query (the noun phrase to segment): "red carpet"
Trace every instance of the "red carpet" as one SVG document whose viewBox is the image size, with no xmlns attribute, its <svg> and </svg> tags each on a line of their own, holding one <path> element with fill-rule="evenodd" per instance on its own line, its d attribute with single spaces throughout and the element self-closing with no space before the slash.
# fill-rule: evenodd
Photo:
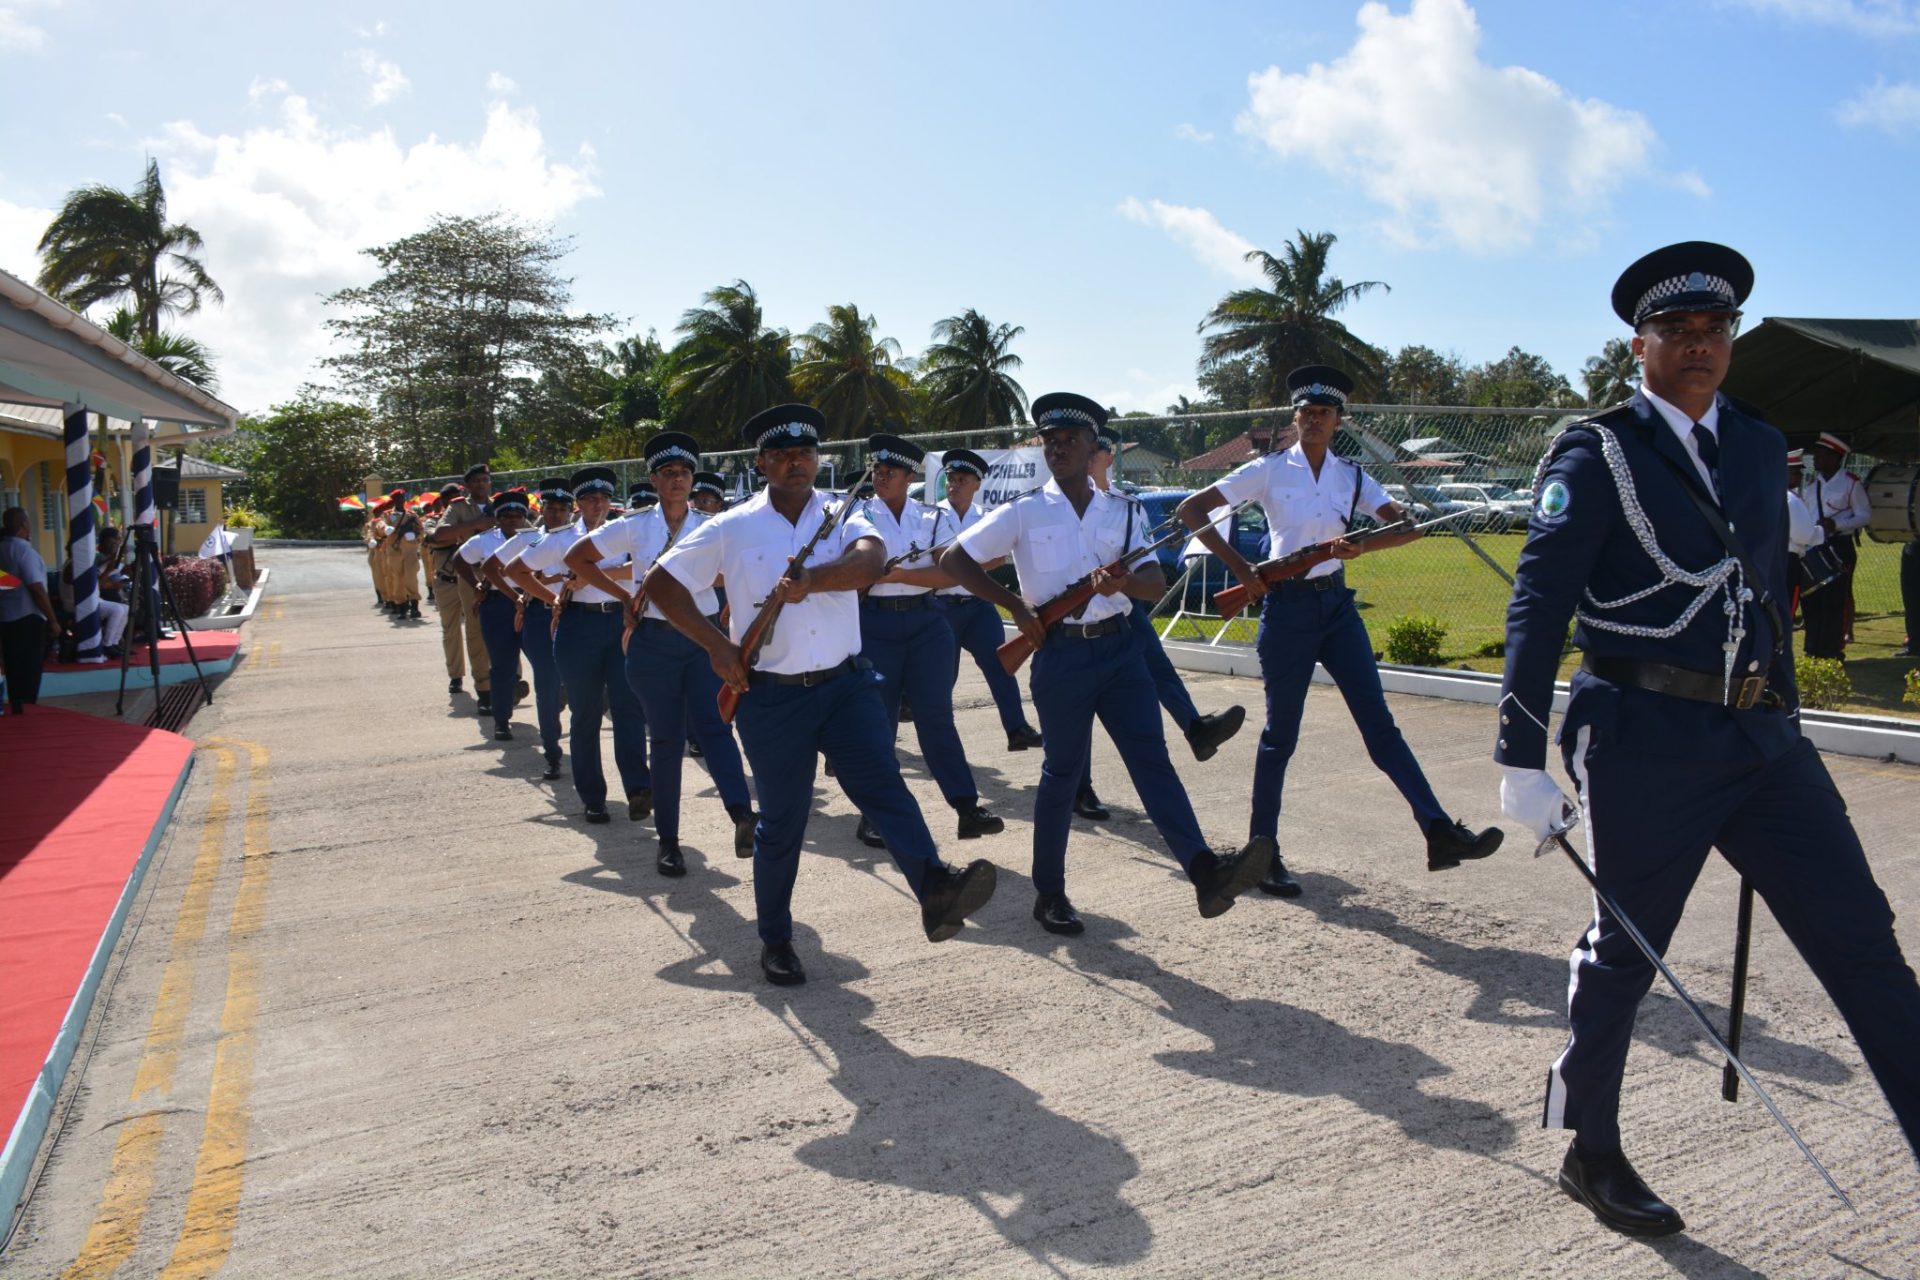
<svg viewBox="0 0 1920 1280">
<path fill-rule="evenodd" d="M 0 778 L 4 778 L 5 820 L 0 823 L 0 1134 L 10 1131 L 50 1053 L 137 864 L 157 837 L 184 777 L 195 744 L 175 734 L 48 707 L 34 707 L 23 716 L 0 716 Z"/>
<path fill-rule="evenodd" d="M 240 631 L 192 632 L 193 653 L 203 665 L 233 658 L 241 644 Z M 189 660 L 184 641 L 177 635 L 172 639 L 160 641 L 159 660 L 162 666 L 186 664 Z M 98 671 L 100 664 L 50 663 L 43 668 L 46 673 Z M 148 664 L 147 645 L 137 645 L 128 655 L 130 666 L 144 667 Z M 118 669 L 119 659 L 109 659 L 106 665 Z"/>
</svg>

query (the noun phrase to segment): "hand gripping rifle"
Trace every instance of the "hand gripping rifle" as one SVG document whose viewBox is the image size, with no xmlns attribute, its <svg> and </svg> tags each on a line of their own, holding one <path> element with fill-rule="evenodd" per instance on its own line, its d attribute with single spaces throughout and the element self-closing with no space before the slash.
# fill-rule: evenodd
<svg viewBox="0 0 1920 1280">
<path fill-rule="evenodd" d="M 635 592 L 628 598 L 625 613 L 625 623 L 620 642 L 622 654 L 627 652 L 631 639 L 643 615 L 646 601 L 646 592 L 644 586 L 644 573 L 635 579 Z M 653 559 L 655 565 L 673 545 L 680 530 L 670 531 L 660 551 Z"/>
<path fill-rule="evenodd" d="M 1081 609 L 1096 593 L 1091 574 L 1038 607 L 1034 613 L 1047 631 Z M 1148 532 L 1173 526 L 1170 532 L 1141 548 L 1123 555 L 1099 570 L 1109 576 L 1130 574 L 1143 557 L 1151 558 L 1162 548 L 1193 536 L 1193 532 L 1173 516 Z M 1036 646 L 1022 634 L 1017 634 L 998 648 L 997 653 L 1003 669 L 1010 675 L 1014 674 L 1034 652 Z M 1251 500 L 1234 505 L 1229 515 L 1236 515 L 1251 504 Z"/>
<path fill-rule="evenodd" d="M 1374 540 L 1390 535 L 1416 532 L 1460 517 L 1474 509 L 1470 508 L 1415 525 L 1407 515 L 1393 522 L 1331 540 L 1314 543 L 1256 565 L 1255 571 L 1260 580 L 1270 586 L 1305 573 L 1309 570 L 1335 558 L 1334 546 L 1338 541 L 1354 547 L 1362 547 Z M 1249 601 L 1249 591 L 1243 584 L 1235 583 L 1214 594 L 1214 602 L 1224 620 L 1231 620 L 1245 608 Z"/>
<path fill-rule="evenodd" d="M 777 583 L 758 607 L 758 611 L 743 634 L 739 647 L 743 665 L 750 671 L 786 603 Z M 785 581 L 804 569 L 821 541 L 830 534 L 853 504 L 852 495 L 871 473 L 869 468 L 850 486 L 840 502 L 826 510 L 818 527 L 805 545 L 791 558 L 781 581 Z M 717 696 L 717 705 L 722 721 L 731 725 L 741 696 L 731 685 L 723 684 Z"/>
</svg>

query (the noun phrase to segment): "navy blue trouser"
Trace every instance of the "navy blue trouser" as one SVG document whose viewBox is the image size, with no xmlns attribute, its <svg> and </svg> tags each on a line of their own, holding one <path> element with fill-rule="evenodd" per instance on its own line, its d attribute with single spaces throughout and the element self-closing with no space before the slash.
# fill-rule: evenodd
<svg viewBox="0 0 1920 1280">
<path fill-rule="evenodd" d="M 562 616 L 554 643 L 554 657 L 567 694 L 570 716 L 570 764 L 574 788 L 582 801 L 592 806 L 606 803 L 607 787 L 601 763 L 600 731 L 603 715 L 611 714 L 616 765 L 626 795 L 649 787 L 644 713 L 626 678 L 619 640 L 625 623 L 622 614 L 569 608 Z"/>
<path fill-rule="evenodd" d="M 1029 727 L 1023 710 L 1018 682 L 1003 669 L 996 651 L 1006 638 L 1003 621 L 997 609 L 986 600 L 969 595 L 941 596 L 946 620 L 956 642 L 953 660 L 954 675 L 957 680 L 961 651 L 973 658 L 985 679 L 1005 730 L 1009 735 Z M 918 714 L 918 701 L 913 704 Z"/>
<path fill-rule="evenodd" d="M 897 724 L 903 692 L 913 710 L 915 732 L 925 761 L 948 803 L 957 807 L 977 802 L 978 790 L 953 720 L 952 693 L 956 663 L 954 637 L 939 606 L 929 602 L 907 611 L 888 611 L 863 601 L 860 612 L 862 653 L 882 679 L 882 696 L 890 719 Z"/>
<path fill-rule="evenodd" d="M 1315 591 L 1308 582 L 1295 580 L 1274 589 L 1265 597 L 1256 644 L 1265 687 L 1266 719 L 1256 753 L 1250 823 L 1251 836 L 1277 838 L 1286 768 L 1297 746 L 1304 705 L 1316 662 L 1324 666 L 1339 688 L 1372 760 L 1402 794 L 1422 828 L 1446 815 L 1388 709 L 1368 636 L 1354 604 L 1354 593 L 1342 584 Z"/>
<path fill-rule="evenodd" d="M 1151 607 L 1141 600 L 1131 600 L 1132 611 L 1128 620 L 1140 643 L 1140 650 L 1159 702 L 1184 734 L 1199 714 L 1181 678 L 1164 651 L 1163 643 L 1151 620 Z M 1091 753 L 1080 784 L 1082 790 L 1092 790 Z"/>
<path fill-rule="evenodd" d="M 492 718 L 497 729 L 506 730 L 510 723 L 519 677 L 520 646 L 512 625 L 517 608 L 513 600 L 497 590 L 489 590 L 478 604 L 478 620 L 489 661 Z"/>
<path fill-rule="evenodd" d="M 704 649 L 663 621 L 646 619 L 636 628 L 625 656 L 625 677 L 642 705 L 651 747 L 649 774 L 653 784 L 655 829 L 661 838 L 678 840 L 680 830 L 681 780 L 686 743 L 690 733 L 698 739 L 708 768 L 725 806 L 748 805 L 750 800 L 738 750 L 732 734 L 719 715 L 716 699 L 721 686 Z"/>
<path fill-rule="evenodd" d="M 561 759 L 560 732 L 560 709 L 562 697 L 562 682 L 554 661 L 550 607 L 543 601 L 531 598 L 527 605 L 517 640 L 531 672 L 534 690 L 537 720 L 544 755 L 551 763 Z"/>
<path fill-rule="evenodd" d="M 1743 742 L 1738 749 L 1687 754 L 1679 742 L 1664 756 L 1612 741 L 1608 731 L 1585 727 L 1561 745 L 1586 813 L 1587 859 L 1601 885 L 1658 951 L 1664 953 L 1711 846 L 1745 876 L 1835 1002 L 1917 1156 L 1920 1150 L 1920 988 L 1895 939 L 1893 912 L 1873 877 L 1844 805 L 1814 747 L 1804 739 L 1771 761 Z M 1606 910 L 1596 904 L 1596 917 L 1572 953 L 1568 1045 L 1550 1070 L 1544 1125 L 1576 1130 L 1583 1145 L 1602 1151 L 1617 1147 L 1619 1094 L 1637 1008 L 1656 972 Z"/>
<path fill-rule="evenodd" d="M 1093 722 L 1096 715 L 1117 748 L 1150 819 L 1183 869 L 1190 868 L 1194 856 L 1208 849 L 1187 794 L 1168 757 L 1164 733 L 1137 633 L 1130 626 L 1086 640 L 1056 630 L 1034 656 L 1031 688 L 1044 742 L 1041 776 L 1035 803 L 1032 879 L 1042 894 L 1065 893 L 1065 860 L 1074 799 L 1087 770 Z"/>
<path fill-rule="evenodd" d="M 755 900 L 759 937 L 768 944 L 787 942 L 792 938 L 791 899 L 810 810 L 818 756 L 823 753 L 833 760 L 839 785 L 884 839 L 888 850 L 918 899 L 929 872 L 943 866 L 919 807 L 902 780 L 893 744 L 893 728 L 882 700 L 878 674 L 862 667 L 810 688 L 756 680 L 741 700 L 736 719 L 741 743 L 751 767 L 760 808 L 754 843 Z"/>
</svg>

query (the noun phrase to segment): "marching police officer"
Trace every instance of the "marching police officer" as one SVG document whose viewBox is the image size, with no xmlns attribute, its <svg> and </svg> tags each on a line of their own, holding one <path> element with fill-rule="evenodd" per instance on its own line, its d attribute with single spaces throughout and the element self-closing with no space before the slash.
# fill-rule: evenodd
<svg viewBox="0 0 1920 1280">
<path fill-rule="evenodd" d="M 946 621 L 955 638 L 955 678 L 962 650 L 972 657 L 984 677 L 1008 738 L 1008 751 L 1021 751 L 1042 745 L 1042 736 L 1027 723 L 1018 684 L 1001 666 L 996 651 L 1006 637 L 999 613 L 992 605 L 955 584 L 939 588 L 936 593 L 944 607 Z M 941 462 L 947 494 L 937 506 L 948 515 L 949 538 L 972 527 L 985 515 L 985 508 L 975 500 L 988 469 L 985 459 L 972 450 L 957 449 L 944 452 Z M 996 562 L 983 567 L 998 568 Z"/>
<path fill-rule="evenodd" d="M 643 712 L 626 679 L 620 643 L 624 605 L 604 589 L 588 584 L 568 583 L 559 594 L 537 575 L 564 571 L 567 552 L 573 543 L 597 531 L 606 521 L 617 479 L 609 467 L 589 467 L 574 474 L 569 483 L 578 517 L 521 552 L 514 563 L 524 570 L 513 579 L 560 612 L 553 634 L 554 660 L 562 678 L 570 713 L 570 761 L 573 782 L 589 823 L 608 823 L 607 786 L 601 763 L 600 730 L 603 713 L 612 718 L 616 765 L 627 799 L 630 820 L 645 819 L 652 807 Z M 602 564 L 602 569 L 619 569 L 625 556 Z"/>
<path fill-rule="evenodd" d="M 471 589 L 464 587 L 451 565 L 455 550 L 468 537 L 491 525 L 492 518 L 485 507 L 490 497 L 490 470 L 486 463 L 476 463 L 468 469 L 463 479 L 466 495 L 449 502 L 427 538 L 432 572 L 432 592 L 441 625 L 443 653 L 451 693 L 459 693 L 467 664 L 472 667 L 480 713 L 490 712 L 490 687 L 484 642 L 471 611 L 475 601 Z"/>
<path fill-rule="evenodd" d="M 1166 587 L 1158 562 L 1149 555 L 1132 572 L 1109 574 L 1104 567 L 1147 546 L 1147 522 L 1136 502 L 1092 483 L 1088 461 L 1107 412 L 1092 400 L 1067 392 L 1038 397 L 1031 407 L 1052 479 L 1036 493 L 994 509 L 950 546 L 940 563 L 959 585 L 1010 612 L 1023 635 L 1037 646 L 1030 685 L 1044 740 L 1041 778 L 1035 805 L 1033 846 L 1034 918 L 1049 932 L 1072 936 L 1085 926 L 1065 891 L 1065 858 L 1074 797 L 1085 771 L 1096 714 L 1115 743 L 1155 828 L 1195 885 L 1201 915 L 1210 918 L 1223 913 L 1260 878 L 1274 856 L 1271 838 L 1256 838 L 1241 852 L 1219 856 L 1207 845 L 1183 785 L 1171 766 L 1149 676 L 1125 596 L 1156 600 Z M 1032 609 L 1091 576 L 1097 592 L 1077 617 L 1045 630 Z M 993 581 L 980 565 L 1011 554 L 1026 601 Z"/>
<path fill-rule="evenodd" d="M 539 504 L 538 523 L 507 540 L 481 563 L 481 571 L 494 588 L 515 601 L 516 609 L 513 625 L 519 648 L 531 672 L 537 719 L 544 761 L 543 780 L 558 779 L 562 754 L 560 742 L 560 714 L 563 697 L 562 683 L 553 659 L 551 613 L 549 603 L 523 588 L 515 578 L 516 571 L 533 577 L 531 571 L 517 569 L 519 554 L 553 531 L 567 527 L 573 519 L 573 499 L 566 477 L 550 477 L 536 482 Z M 556 574 L 547 583 L 552 588 L 565 580 L 565 574 Z"/>
<path fill-rule="evenodd" d="M 871 819 L 921 905 L 923 929 L 931 942 L 951 938 L 991 896 L 996 882 L 993 864 L 978 859 L 958 873 L 942 863 L 918 806 L 902 780 L 877 675 L 860 656 L 858 591 L 877 580 L 886 557 L 879 534 L 856 509 L 817 544 L 804 567 L 788 563 L 822 529 L 826 506 L 812 485 L 820 467 L 818 445 L 825 418 L 809 406 L 790 404 L 767 409 L 744 425 L 743 435 L 768 483 L 761 492 L 692 530 L 661 556 L 642 584 L 649 598 L 678 630 L 705 648 L 715 674 L 740 695 L 737 724 L 762 808 L 754 846 L 754 885 L 763 974 L 778 986 L 805 982 L 804 967 L 793 947 L 791 901 L 820 753 L 836 760 L 840 784 L 858 808 Z M 779 592 L 785 608 L 750 669 L 738 647 L 755 620 L 757 603 Z M 702 612 L 695 596 L 723 575 L 737 601 L 726 633 Z"/>
<path fill-rule="evenodd" d="M 696 471 L 689 501 L 696 510 L 709 515 L 718 514 L 726 509 L 726 480 L 717 472 Z"/>
<path fill-rule="evenodd" d="M 906 494 L 924 458 L 924 449 L 896 435 L 875 434 L 866 442 L 875 494 L 860 510 L 883 541 L 888 569 L 865 594 L 860 605 L 861 652 L 882 678 L 882 691 L 891 720 L 897 722 L 903 694 L 914 710 L 913 724 L 928 767 L 948 803 L 958 814 L 957 836 L 964 840 L 1001 832 L 1005 821 L 984 809 L 953 718 L 952 692 L 957 666 L 953 634 L 932 591 L 952 580 L 935 566 L 934 553 L 957 533 L 946 510 L 910 499 Z M 880 838 L 863 816 L 859 838 L 876 848 Z"/>
<path fill-rule="evenodd" d="M 1920 991 L 1894 937 L 1893 917 L 1825 767 L 1800 730 L 1785 606 L 1787 527 L 1780 480 L 1786 451 L 1781 434 L 1718 394 L 1753 271 L 1742 255 L 1720 244 L 1689 242 L 1654 251 L 1625 270 L 1613 289 L 1613 309 L 1630 328 L 1645 377 L 1633 400 L 1557 436 L 1535 480 L 1535 506 L 1510 605 L 1496 758 L 1504 767 L 1502 809 L 1543 836 L 1563 823 L 1570 805 L 1544 769 L 1553 686 L 1570 620 L 1583 656 L 1558 738 L 1586 820 L 1587 860 L 1600 886 L 1657 950 L 1664 953 L 1710 848 L 1716 847 L 1761 896 L 1845 1017 L 1910 1144 L 1920 1147 Z M 1622 1153 L 1617 1108 L 1636 1009 L 1655 973 L 1609 910 L 1601 907 L 1571 957 L 1568 1045 L 1549 1071 L 1544 1124 L 1575 1131 L 1558 1184 L 1610 1226 L 1634 1234 L 1680 1231 L 1681 1216 L 1651 1192 Z"/>
<path fill-rule="evenodd" d="M 651 481 L 640 481 L 630 487 L 627 495 L 626 512 L 630 514 L 647 510 L 657 505 L 660 499 L 655 486 Z"/>
<path fill-rule="evenodd" d="M 514 629 L 520 611 L 516 597 L 495 587 L 495 580 L 484 573 L 483 566 L 522 533 L 528 510 L 527 491 L 516 487 L 493 495 L 490 504 L 495 524 L 463 542 L 456 553 L 455 572 L 475 594 L 474 621 L 480 628 L 489 657 L 489 687 L 499 695 L 491 700 L 496 741 L 511 741 L 510 719 L 515 701 L 513 693 L 519 685 L 520 644 Z"/>
<path fill-rule="evenodd" d="M 734 828 L 734 851 L 737 857 L 751 857 L 755 819 L 737 747 L 715 704 L 721 686 L 699 647 L 668 624 L 656 605 L 647 601 L 626 645 L 625 676 L 644 709 L 650 742 L 649 775 L 653 791 L 653 814 L 659 841 L 657 869 L 666 876 L 685 875 L 686 865 L 680 845 L 681 770 L 689 729 L 699 738 L 710 772 Z M 646 441 L 645 456 L 656 497 L 654 505 L 602 526 L 567 550 L 566 565 L 579 579 L 627 603 L 631 616 L 635 590 L 661 553 L 710 518 L 689 505 L 699 447 L 691 436 L 667 431 Z M 716 619 L 720 608 L 709 589 L 694 596 L 703 616 Z M 624 561 L 629 568 L 615 577 L 600 566 Z"/>
<path fill-rule="evenodd" d="M 1274 556 L 1343 535 L 1360 512 L 1389 524 L 1405 515 L 1373 478 L 1329 449 L 1354 384 L 1341 370 L 1320 365 L 1298 368 L 1287 376 L 1299 439 L 1291 448 L 1262 456 L 1179 504 L 1179 516 L 1257 598 L 1265 597 L 1256 643 L 1267 699 L 1267 717 L 1256 756 L 1250 823 L 1254 835 L 1276 837 L 1287 766 L 1297 745 L 1306 696 L 1316 663 L 1323 665 L 1339 687 L 1373 761 L 1398 788 L 1425 837 L 1430 872 L 1493 854 L 1504 836 L 1497 827 L 1474 833 L 1446 814 L 1388 709 L 1370 641 L 1344 577 L 1343 562 L 1360 554 L 1361 548 L 1339 543 L 1336 558 L 1269 589 L 1243 555 L 1224 538 L 1207 517 L 1217 507 L 1250 499 L 1259 501 L 1268 518 Z M 1278 856 L 1261 889 L 1276 896 L 1298 897 L 1300 886 Z M 1369 548 L 1397 547 L 1420 534 L 1383 534 Z"/>
</svg>

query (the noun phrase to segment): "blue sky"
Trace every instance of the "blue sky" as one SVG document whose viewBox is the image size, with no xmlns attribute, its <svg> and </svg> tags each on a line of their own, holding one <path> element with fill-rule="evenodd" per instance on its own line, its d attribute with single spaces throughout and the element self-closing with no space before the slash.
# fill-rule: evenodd
<svg viewBox="0 0 1920 1280">
<path fill-rule="evenodd" d="M 575 236 L 576 302 L 663 334 L 713 285 L 743 277 L 758 289 L 771 323 L 802 330 L 836 302 L 858 302 L 913 354 L 936 319 L 969 307 L 1022 326 L 1027 390 L 1076 389 L 1123 407 L 1157 410 L 1194 384 L 1197 321 L 1236 278 L 1245 245 L 1276 249 L 1299 228 L 1337 232 L 1336 272 L 1391 284 L 1346 313 L 1352 328 L 1382 346 L 1422 342 L 1478 362 L 1522 344 L 1570 375 L 1618 329 L 1605 300 L 1620 266 L 1676 238 L 1722 239 L 1748 253 L 1759 273 L 1750 315 L 1915 315 L 1913 225 L 1920 194 L 1920 4 L 1910 0 L 1624 0 L 1604 4 L 1431 0 L 1195 4 L 739 5 L 218 5 L 132 6 L 89 0 L 0 0 L 0 267 L 31 277 L 31 244 L 65 191 L 88 182 L 134 183 L 145 152 L 159 156 L 176 215 L 200 227 L 227 305 L 183 322 L 222 356 L 223 394 L 249 411 L 291 395 L 326 348 L 317 296 L 368 276 L 358 249 L 414 231 L 434 213 L 509 209 Z"/>
</svg>

